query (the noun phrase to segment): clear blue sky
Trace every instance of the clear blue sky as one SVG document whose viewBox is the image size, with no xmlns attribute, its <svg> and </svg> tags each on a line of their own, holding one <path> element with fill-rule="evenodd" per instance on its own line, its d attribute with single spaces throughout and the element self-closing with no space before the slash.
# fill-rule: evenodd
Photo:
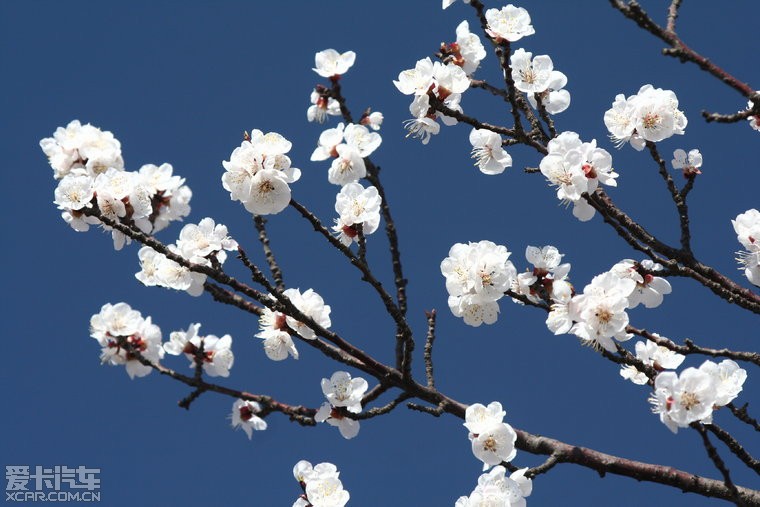
<svg viewBox="0 0 760 507">
<path fill-rule="evenodd" d="M 309 92 L 321 79 L 311 71 L 314 52 L 327 48 L 357 51 L 357 62 L 341 82 L 355 115 L 368 106 L 385 113 L 382 147 L 375 153 L 397 222 L 409 285 L 410 317 L 418 338 L 424 337 L 424 310 L 438 308 L 440 317 L 435 355 L 439 389 L 466 403 L 501 401 L 513 426 L 601 451 L 717 477 L 694 431 L 672 435 L 649 410 L 647 389 L 621 380 L 618 369 L 569 336 L 553 336 L 545 329 L 543 312 L 503 302 L 498 324 L 474 330 L 450 315 L 439 265 L 453 243 L 488 239 L 508 246 L 518 269 L 525 269 L 524 246 L 555 244 L 572 264 L 571 278 L 578 288 L 631 253 L 598 217 L 582 225 L 560 206 L 541 176 L 521 171 L 540 162 L 534 151 L 512 148 L 514 167 L 493 178 L 472 168 L 466 126 L 446 128 L 426 146 L 403 138 L 409 98 L 398 93 L 390 81 L 453 36 L 462 18 L 476 26 L 472 9 L 459 2 L 442 12 L 438 0 L 407 2 L 144 2 L 18 1 L 0 3 L 0 50 L 3 73 L 1 149 L 6 166 L 2 172 L 5 285 L 2 326 L 6 347 L 0 376 L 4 402 L 0 448 L 3 465 L 82 465 L 102 468 L 102 505 L 291 505 L 300 491 L 290 472 L 299 459 L 335 462 L 354 506 L 449 505 L 472 490 L 481 471 L 460 421 L 448 415 L 438 419 L 402 408 L 363 424 L 358 438 L 345 442 L 333 427 L 302 428 L 274 413 L 266 430 L 248 441 L 243 432 L 230 430 L 228 418 L 233 399 L 206 394 L 188 412 L 175 405 L 189 390 L 155 374 L 131 382 L 122 368 L 99 366 L 97 342 L 88 337 L 88 318 L 107 302 L 126 301 L 159 324 L 165 335 L 199 321 L 205 333 L 231 334 L 237 360 L 227 385 L 314 407 L 323 401 L 318 381 L 338 368 L 303 345 L 300 360 L 272 363 L 262 353 L 254 317 L 200 298 L 138 284 L 137 247 L 114 253 L 109 237 L 97 231 L 75 234 L 59 217 L 52 202 L 55 182 L 37 142 L 74 118 L 113 132 L 120 139 L 128 170 L 169 161 L 194 191 L 190 222 L 209 216 L 228 226 L 234 237 L 261 261 L 250 215 L 221 188 L 222 162 L 240 142 L 243 130 L 277 131 L 293 142 L 291 157 L 304 176 L 293 186 L 294 196 L 329 222 L 337 188 L 326 183 L 327 164 L 308 162 L 321 128 L 306 121 Z M 526 2 L 537 33 L 514 45 L 550 57 L 569 78 L 572 106 L 556 118 L 559 130 L 574 130 L 612 152 L 620 187 L 609 192 L 622 207 L 669 242 L 677 238 L 677 217 L 651 160 L 628 147 L 616 152 L 608 141 L 602 117 L 617 93 L 633 94 L 645 83 L 675 91 L 690 121 L 685 134 L 660 143 L 663 155 L 699 147 L 706 160 L 691 199 L 695 251 L 700 258 L 746 285 L 733 259 L 738 245 L 729 220 L 757 205 L 758 135 L 745 125 L 707 125 L 698 117 L 701 108 L 728 113 L 744 107 L 746 101 L 694 67 L 658 55 L 660 45 L 603 2 Z M 372 292 L 360 284 L 358 273 L 289 210 L 271 220 L 272 245 L 282 262 L 288 287 L 315 288 L 332 307 L 333 328 L 382 360 L 393 360 L 393 325 Z M 630 311 L 632 323 L 680 341 L 688 337 L 705 346 L 757 350 L 757 318 L 722 301 L 692 281 L 678 279 L 660 309 Z M 755 2 L 685 2 L 679 24 L 683 38 L 749 83 L 760 83 L 757 32 L 744 23 Z M 602 480 L 592 471 L 564 464 L 535 481 L 531 505 L 707 505 L 701 497 L 612 476 Z M 463 96 L 464 112 L 505 125 L 509 116 L 502 103 L 474 89 Z M 378 233 L 370 242 L 370 257 L 384 281 L 391 282 L 383 238 Z M 760 387 L 755 370 L 739 399 L 760 415 Z M 721 412 L 715 418 L 758 452 L 756 437 Z M 721 447 L 739 485 L 758 485 Z M 489 54 L 478 76 L 498 82 L 494 56 Z M 543 459 L 519 451 L 515 464 L 530 467 Z M 188 367 L 184 358 L 167 357 L 165 363 L 183 372 Z M 158 236 L 173 243 L 180 228 L 176 224 Z M 226 263 L 235 274 L 244 274 L 233 258 Z"/>
</svg>

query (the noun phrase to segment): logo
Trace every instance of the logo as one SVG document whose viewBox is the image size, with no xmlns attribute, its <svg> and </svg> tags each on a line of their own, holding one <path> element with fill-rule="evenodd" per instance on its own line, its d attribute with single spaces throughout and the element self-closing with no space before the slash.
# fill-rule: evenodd
<svg viewBox="0 0 760 507">
<path fill-rule="evenodd" d="M 66 466 L 55 466 L 51 468 L 40 466 L 31 467 L 27 465 L 6 465 L 6 502 L 65 502 L 69 501 L 88 502 L 95 502 L 100 501 L 100 469 L 81 466 L 74 468 Z"/>
</svg>

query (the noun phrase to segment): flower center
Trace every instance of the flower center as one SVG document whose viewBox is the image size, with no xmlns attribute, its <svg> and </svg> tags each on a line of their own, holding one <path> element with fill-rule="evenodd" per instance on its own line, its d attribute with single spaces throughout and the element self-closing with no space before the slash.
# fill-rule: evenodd
<svg viewBox="0 0 760 507">
<path fill-rule="evenodd" d="M 700 401 L 696 394 L 691 392 L 684 392 L 681 397 L 681 405 L 685 408 L 683 409 L 689 410 L 696 406 L 700 404 Z"/>
<path fill-rule="evenodd" d="M 653 129 L 657 127 L 660 123 L 661 119 L 659 115 L 655 113 L 648 113 L 643 117 L 643 121 L 642 121 L 644 128 L 649 129 Z"/>
<path fill-rule="evenodd" d="M 491 436 L 486 439 L 483 444 L 483 450 L 491 452 L 495 452 L 497 448 L 497 443 L 494 437 Z"/>
</svg>

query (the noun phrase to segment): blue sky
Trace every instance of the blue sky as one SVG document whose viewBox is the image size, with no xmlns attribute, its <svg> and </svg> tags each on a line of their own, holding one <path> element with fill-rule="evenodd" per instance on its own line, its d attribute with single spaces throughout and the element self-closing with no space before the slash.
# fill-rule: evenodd
<svg viewBox="0 0 760 507">
<path fill-rule="evenodd" d="M 131 382 L 123 369 L 99 365 L 97 343 L 88 336 L 88 318 L 107 302 L 125 301 L 153 319 L 167 334 L 199 321 L 205 334 L 231 334 L 237 360 L 227 385 L 316 408 L 323 400 L 318 381 L 339 368 L 302 345 L 300 360 L 272 363 L 261 352 L 256 319 L 210 300 L 138 284 L 136 246 L 114 253 L 109 237 L 97 231 L 75 234 L 59 217 L 52 202 L 55 182 L 37 142 L 74 118 L 113 132 L 120 141 L 128 170 L 169 161 L 193 190 L 191 223 L 208 215 L 229 227 L 233 236 L 261 261 L 251 217 L 221 186 L 222 162 L 240 142 L 243 130 L 277 131 L 293 142 L 291 157 L 304 176 L 292 186 L 295 197 L 328 222 L 333 216 L 335 187 L 326 182 L 327 164 L 308 162 L 321 128 L 306 121 L 309 92 L 321 79 L 311 71 L 314 53 L 320 49 L 355 50 L 359 57 L 341 83 L 355 116 L 368 106 L 384 113 L 383 144 L 375 154 L 397 223 L 405 269 L 409 277 L 410 321 L 419 340 L 425 333 L 424 310 L 440 310 L 435 355 L 439 389 L 465 403 L 501 401 L 513 426 L 610 453 L 717 477 L 694 431 L 672 435 L 649 410 L 647 389 L 621 380 L 617 369 L 569 336 L 553 336 L 545 329 L 543 312 L 503 302 L 498 324 L 473 330 L 449 314 L 439 265 L 453 243 L 488 239 L 508 247 L 519 270 L 526 268 L 525 246 L 555 244 L 573 266 L 571 277 L 577 288 L 632 253 L 598 217 L 582 225 L 558 204 L 542 176 L 521 171 L 540 162 L 535 153 L 519 146 L 510 150 L 515 166 L 496 178 L 483 175 L 472 166 L 466 126 L 446 128 L 426 146 L 403 137 L 409 99 L 396 91 L 391 80 L 453 36 L 462 18 L 475 25 L 472 9 L 459 2 L 443 12 L 435 1 L 354 3 L 344 2 L 3 2 L 0 6 L 0 55 L 4 70 L 2 101 L 5 209 L 0 218 L 7 239 L 1 254 L 6 268 L 2 326 L 8 346 L 0 376 L 5 403 L 0 450 L 4 465 L 84 466 L 102 468 L 102 505 L 291 505 L 300 491 L 290 472 L 299 459 L 335 462 L 354 506 L 449 505 L 472 490 L 481 471 L 460 421 L 447 415 L 438 419 L 402 408 L 363 424 L 358 438 L 345 442 L 333 427 L 302 428 L 275 414 L 251 442 L 228 424 L 232 399 L 206 394 L 188 412 L 175 406 L 188 389 L 156 374 Z M 601 118 L 617 93 L 633 94 L 645 83 L 675 91 L 690 122 L 684 135 L 661 142 L 661 153 L 699 148 L 706 160 L 690 202 L 696 254 L 707 263 L 747 286 L 733 259 L 738 246 L 729 220 L 756 206 L 757 134 L 744 125 L 705 125 L 698 111 L 732 112 L 744 107 L 747 101 L 694 67 L 659 55 L 660 45 L 603 2 L 527 2 L 537 34 L 514 45 L 550 57 L 569 78 L 572 106 L 556 118 L 559 130 L 573 130 L 611 151 L 620 187 L 609 192 L 620 206 L 668 242 L 677 239 L 677 217 L 655 168 L 645 153 L 613 149 Z M 393 360 L 393 324 L 355 271 L 290 209 L 270 221 L 271 238 L 289 286 L 317 290 L 332 307 L 333 328 L 383 361 Z M 756 317 L 722 301 L 692 281 L 677 279 L 660 309 L 630 311 L 632 323 L 680 341 L 688 337 L 705 346 L 757 350 Z M 535 481 L 531 505 L 707 505 L 707 500 L 666 488 L 563 465 Z M 748 83 L 760 83 L 757 33 L 740 27 L 754 3 L 736 1 L 718 9 L 706 2 L 685 2 L 679 24 L 682 38 Z M 469 90 L 462 101 L 465 113 L 506 125 L 509 111 L 482 91 Z M 385 241 L 378 233 L 370 241 L 370 258 L 384 282 L 392 283 Z M 760 411 L 760 385 L 749 367 L 749 378 L 739 399 Z M 722 412 L 715 419 L 746 442 L 757 444 L 751 433 Z M 740 485 L 758 482 L 719 447 Z M 477 76 L 498 83 L 494 56 L 489 54 Z M 543 459 L 518 452 L 517 466 L 533 466 Z M 185 358 L 167 357 L 165 364 L 185 372 Z M 176 224 L 158 236 L 173 243 L 180 229 Z M 245 272 L 231 258 L 226 266 L 243 277 Z M 421 351 L 415 371 L 421 376 Z"/>
</svg>

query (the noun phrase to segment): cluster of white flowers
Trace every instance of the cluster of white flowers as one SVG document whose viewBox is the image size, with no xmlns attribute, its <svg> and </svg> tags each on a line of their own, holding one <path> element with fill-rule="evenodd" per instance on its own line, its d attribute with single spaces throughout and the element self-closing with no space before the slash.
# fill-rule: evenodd
<svg viewBox="0 0 760 507">
<path fill-rule="evenodd" d="M 624 328 L 628 325 L 628 315 L 625 311 L 628 307 L 628 296 L 636 286 L 636 282 L 628 278 L 621 278 L 610 271 L 597 276 L 583 290 L 583 294 L 576 295 L 567 303 L 555 303 L 546 321 L 547 326 L 556 334 L 570 332 L 591 346 L 599 346 L 610 352 L 617 351 L 613 337 L 620 342 L 631 338 Z"/>
<path fill-rule="evenodd" d="M 562 73 L 553 69 L 553 63 L 549 55 L 539 55 L 533 58 L 531 53 L 519 48 L 509 57 L 512 70 L 512 77 L 515 83 L 515 88 L 527 94 L 527 98 L 533 107 L 537 108 L 536 94 L 540 97 L 547 112 L 551 114 L 557 114 L 567 109 L 570 104 L 570 95 L 568 91 L 563 89 L 567 82 L 567 77 Z"/>
<path fill-rule="evenodd" d="M 746 371 L 738 366 L 736 362 L 727 359 L 717 363 L 707 360 L 698 368 L 687 368 L 679 375 L 674 372 L 662 372 L 655 378 L 654 392 L 650 398 L 653 412 L 660 415 L 660 420 L 675 434 L 679 428 L 687 427 L 694 422 L 711 423 L 713 410 L 726 405 L 738 396 L 746 379 Z"/>
<path fill-rule="evenodd" d="M 357 182 L 352 182 L 343 186 L 336 197 L 335 210 L 338 214 L 333 230 L 343 245 L 348 246 L 354 241 L 358 242 L 359 226 L 363 235 L 373 234 L 379 226 L 382 200 L 376 188 L 372 186 L 365 188 Z"/>
<path fill-rule="evenodd" d="M 124 365 L 130 378 L 146 376 L 152 371 L 151 367 L 140 362 L 138 355 L 156 365 L 164 355 L 161 332 L 160 328 L 153 324 L 150 317 L 143 318 L 138 310 L 133 310 L 128 304 L 122 302 L 114 305 L 110 303 L 103 305 L 99 313 L 92 316 L 90 320 L 90 336 L 97 340 L 102 349 L 100 358 L 102 363 L 108 363 L 112 365 Z"/>
<path fill-rule="evenodd" d="M 462 67 L 453 62 L 446 63 L 434 62 L 428 57 L 417 62 L 415 68 L 402 71 L 394 84 L 400 92 L 406 95 L 414 95 L 414 99 L 409 108 L 413 118 L 405 122 L 405 126 L 409 131 L 407 137 L 411 136 L 421 139 L 423 144 L 427 144 L 431 136 L 437 134 L 441 128 L 435 119 L 439 118 L 446 125 L 450 126 L 457 123 L 456 119 L 436 112 L 430 105 L 430 97 L 439 101 L 452 110 L 462 112 L 460 105 L 461 95 L 470 87 L 470 80 Z"/>
<path fill-rule="evenodd" d="M 571 265 L 567 263 L 560 264 L 563 256 L 556 247 L 548 245 L 541 248 L 533 246 L 526 247 L 525 258 L 534 266 L 532 270 L 518 274 L 512 288 L 514 292 L 525 296 L 533 303 L 569 301 L 573 294 L 572 286 L 567 280 Z"/>
<path fill-rule="evenodd" d="M 242 428 L 250 440 L 251 439 L 253 430 L 262 431 L 267 429 L 267 422 L 257 415 L 261 410 L 260 404 L 256 402 L 239 399 L 234 402 L 232 409 L 231 418 L 233 428 Z"/>
<path fill-rule="evenodd" d="M 643 362 L 645 365 L 652 366 L 655 370 L 659 371 L 678 368 L 686 357 L 652 341 L 638 341 L 635 345 L 636 358 Z M 624 365 L 620 371 L 621 377 L 639 385 L 644 385 L 648 383 L 648 378 L 645 373 L 639 371 L 635 366 L 629 365 Z"/>
<path fill-rule="evenodd" d="M 259 215 L 276 214 L 285 209 L 290 201 L 291 191 L 288 184 L 297 181 L 301 175 L 301 171 L 291 166 L 291 160 L 286 154 L 291 150 L 292 143 L 279 134 L 272 132 L 266 134 L 258 130 L 254 130 L 232 153 L 229 161 L 222 161 L 225 172 L 222 177 L 223 187 L 230 192 L 232 200 L 240 201 L 249 212 Z"/>
<path fill-rule="evenodd" d="M 349 492 L 343 489 L 336 466 L 330 463 L 320 463 L 313 467 L 310 462 L 303 460 L 297 463 L 293 470 L 293 474 L 305 493 L 295 501 L 292 507 L 344 507 L 350 498 Z"/>
<path fill-rule="evenodd" d="M 502 173 L 507 167 L 511 167 L 512 163 L 512 158 L 502 147 L 502 139 L 500 135 L 486 129 L 473 129 L 469 136 L 469 140 L 473 147 L 471 153 L 476 165 L 482 173 L 489 175 L 494 175 Z"/>
<path fill-rule="evenodd" d="M 115 249 L 119 250 L 131 240 L 122 233 L 102 224 L 96 217 L 86 215 L 85 210 L 98 211 L 105 217 L 137 228 L 148 235 L 164 229 L 171 221 L 179 220 L 188 215 L 190 211 L 189 203 L 192 194 L 182 178 L 172 175 L 172 166 L 168 164 L 157 166 L 150 164 L 144 165 L 137 172 L 125 171 L 120 142 L 110 132 L 101 130 L 89 124 L 83 125 L 75 119 L 65 127 L 59 127 L 51 138 L 41 139 L 40 145 L 54 171 L 55 179 L 60 180 L 56 189 L 54 202 L 62 212 L 62 217 L 75 231 L 82 232 L 89 230 L 90 225 L 101 224 L 105 230 L 111 230 Z"/>
<path fill-rule="evenodd" d="M 356 124 L 349 124 L 345 126 L 341 122 L 337 127 L 325 130 L 319 137 L 318 145 L 311 155 L 310 161 L 321 161 L 333 158 L 331 166 L 328 172 L 328 182 L 343 186 L 366 176 L 366 167 L 363 159 L 371 155 L 381 145 L 382 137 L 376 132 L 370 132 L 364 125 Z"/>
<path fill-rule="evenodd" d="M 703 161 L 701 153 L 698 149 L 693 149 L 688 152 L 688 156 L 684 149 L 676 149 L 673 154 L 673 159 L 671 162 L 674 168 L 682 171 L 684 177 L 688 177 L 701 174 L 700 166 L 701 168 Z"/>
<path fill-rule="evenodd" d="M 640 263 L 630 260 L 624 260 L 617 264 L 609 271 L 594 277 L 591 283 L 585 287 L 583 293 L 568 298 L 568 291 L 563 291 L 561 298 L 553 298 L 554 302 L 546 322 L 548 327 L 554 334 L 573 333 L 589 345 L 600 346 L 610 352 L 616 352 L 616 346 L 613 340 L 626 341 L 632 336 L 625 331 L 630 319 L 626 310 L 642 304 L 648 308 L 659 306 L 663 299 L 663 295 L 671 292 L 671 285 L 665 280 L 652 274 L 663 269 L 660 265 L 647 260 Z"/>
<path fill-rule="evenodd" d="M 168 245 L 169 251 L 186 259 L 192 263 L 207 266 L 212 266 L 216 263 L 221 264 L 226 260 L 226 250 L 237 250 L 238 246 L 237 242 L 229 237 L 227 227 L 221 224 L 216 224 L 212 218 L 206 217 L 197 224 L 188 224 L 183 227 L 176 244 Z M 193 296 L 201 296 L 207 276 L 202 273 L 195 272 L 147 246 L 143 246 L 138 252 L 141 270 L 134 276 L 146 286 L 157 286 L 186 291 Z"/>
<path fill-rule="evenodd" d="M 449 294 L 448 305 L 454 315 L 463 318 L 466 324 L 477 327 L 483 323 L 492 324 L 497 320 L 499 309 L 497 301 L 503 297 L 505 292 L 511 288 L 517 277 L 516 269 L 509 259 L 510 253 L 505 246 L 497 245 L 490 241 L 484 240 L 479 242 L 466 244 L 458 243 L 452 246 L 447 257 L 441 263 L 441 272 L 446 279 L 446 287 Z"/>
<path fill-rule="evenodd" d="M 658 142 L 677 134 L 682 135 L 687 124 L 687 119 L 683 112 L 678 109 L 678 99 L 673 91 L 654 88 L 650 83 L 641 87 L 637 94 L 626 98 L 622 93 L 616 96 L 611 109 L 605 112 L 604 121 L 614 142 L 619 146 L 628 142 L 636 149 L 640 151 L 645 147 L 647 141 Z"/>
<path fill-rule="evenodd" d="M 362 378 L 352 378 L 348 372 L 338 371 L 333 374 L 330 379 L 322 378 L 321 387 L 327 401 L 321 405 L 315 416 L 316 422 L 326 422 L 333 426 L 337 426 L 342 436 L 346 439 L 354 438 L 358 434 L 360 427 L 359 421 L 347 417 L 343 410 L 356 415 L 362 411 L 361 400 L 368 387 L 367 381 Z"/>
<path fill-rule="evenodd" d="M 506 414 L 499 402 L 493 401 L 487 407 L 478 403 L 468 406 L 465 413 L 465 421 L 464 425 L 469 431 L 468 437 L 471 442 L 472 451 L 476 458 L 484 463 L 483 467 L 484 471 L 495 465 L 513 460 L 516 455 L 515 445 L 517 434 L 511 426 L 502 420 Z"/>
<path fill-rule="evenodd" d="M 737 261 L 742 265 L 745 275 L 752 284 L 760 286 L 760 212 L 756 209 L 750 209 L 744 213 L 740 214 L 732 222 L 738 240 L 746 250 L 737 252 Z"/>
<path fill-rule="evenodd" d="M 596 146 L 596 140 L 586 143 L 581 142 L 579 135 L 574 132 L 568 131 L 562 133 L 547 143 L 548 154 L 540 161 L 540 171 L 548 180 L 550 184 L 557 187 L 557 198 L 564 203 L 573 205 L 573 215 L 581 221 L 588 221 L 594 216 L 595 211 L 582 196 L 585 193 L 591 194 L 595 191 L 599 183 L 609 186 L 617 186 L 616 179 L 619 175 L 613 170 L 611 155 L 605 150 Z"/>
<path fill-rule="evenodd" d="M 279 312 L 275 312 L 265 307 L 259 321 L 260 332 L 254 336 L 262 339 L 265 353 L 271 360 L 278 361 L 285 360 L 289 355 L 296 359 L 300 356 L 293 342 L 291 335 L 296 334 L 307 340 L 312 340 L 316 338 L 315 332 L 306 324 L 299 321 L 292 317 Z M 331 324 L 330 314 L 331 310 L 330 305 L 325 305 L 322 297 L 310 288 L 301 294 L 300 289 L 287 289 L 283 293 L 300 312 L 312 319 L 315 323 L 324 328 L 329 328 Z"/>
<path fill-rule="evenodd" d="M 234 356 L 231 350 L 232 338 L 229 334 L 220 338 L 214 335 L 200 336 L 198 333 L 201 323 L 190 324 L 187 331 L 175 331 L 170 334 L 170 341 L 163 344 L 164 351 L 172 355 L 184 354 L 190 362 L 190 368 L 195 368 L 200 355 L 202 368 L 208 375 L 214 377 L 218 376 L 229 377 L 229 369 L 233 366 Z"/>
<path fill-rule="evenodd" d="M 481 475 L 478 480 L 478 484 L 468 497 L 462 496 L 455 502 L 455 507 L 525 507 L 527 503 L 525 499 L 532 493 L 532 480 L 524 476 L 527 468 L 517 470 L 507 477 L 504 466 L 498 465 L 488 472 Z"/>
</svg>

